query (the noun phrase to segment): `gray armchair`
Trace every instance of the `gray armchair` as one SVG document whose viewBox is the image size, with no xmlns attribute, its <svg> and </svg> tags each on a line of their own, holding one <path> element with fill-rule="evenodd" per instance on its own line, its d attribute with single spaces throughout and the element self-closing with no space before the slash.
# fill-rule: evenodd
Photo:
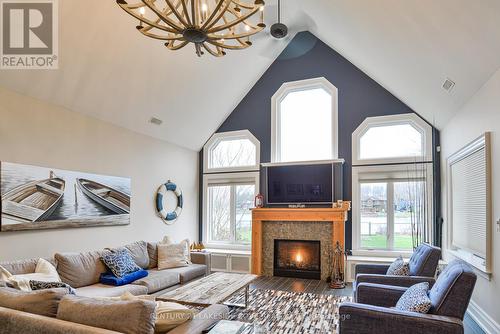
<svg viewBox="0 0 500 334">
<path fill-rule="evenodd" d="M 353 283 L 354 300 L 357 301 L 357 291 L 359 283 L 371 283 L 397 286 L 408 287 L 421 282 L 428 282 L 432 286 L 435 280 L 434 278 L 439 260 L 441 257 L 441 249 L 424 243 L 419 245 L 410 258 L 409 263 L 410 276 L 401 276 L 385 275 L 390 265 L 374 264 L 359 264 L 355 266 L 355 280 Z"/>
<path fill-rule="evenodd" d="M 393 308 L 402 294 L 406 291 L 407 287 L 392 286 L 369 283 L 360 283 L 358 287 L 358 303 L 342 303 L 339 308 L 340 325 L 340 334 L 369 334 L 408 334 L 412 333 L 441 334 L 462 334 L 464 330 L 462 321 L 470 300 L 476 281 L 476 276 L 472 269 L 461 260 L 453 260 L 439 276 L 429 293 L 432 305 L 428 314 L 400 311 Z"/>
</svg>

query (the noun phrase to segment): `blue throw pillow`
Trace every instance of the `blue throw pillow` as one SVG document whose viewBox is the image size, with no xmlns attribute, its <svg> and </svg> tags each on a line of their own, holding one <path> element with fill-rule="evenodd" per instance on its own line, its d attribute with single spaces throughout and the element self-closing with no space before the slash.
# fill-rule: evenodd
<svg viewBox="0 0 500 334">
<path fill-rule="evenodd" d="M 131 255 L 127 249 L 119 249 L 117 250 L 111 251 L 103 255 L 101 258 L 104 263 L 109 269 L 116 277 L 120 278 L 128 274 L 142 269 L 135 263 Z"/>
<path fill-rule="evenodd" d="M 119 286 L 128 284 L 134 282 L 134 281 L 144 277 L 148 276 L 148 272 L 146 270 L 142 269 L 125 275 L 124 276 L 119 278 L 115 276 L 111 273 L 104 273 L 100 275 L 100 283 L 104 284 L 109 285 Z"/>
<path fill-rule="evenodd" d="M 429 284 L 428 282 L 422 282 L 414 285 L 408 288 L 400 298 L 396 305 L 396 309 L 403 311 L 406 311 L 422 313 L 428 313 L 431 307 L 431 301 L 428 296 Z"/>
</svg>

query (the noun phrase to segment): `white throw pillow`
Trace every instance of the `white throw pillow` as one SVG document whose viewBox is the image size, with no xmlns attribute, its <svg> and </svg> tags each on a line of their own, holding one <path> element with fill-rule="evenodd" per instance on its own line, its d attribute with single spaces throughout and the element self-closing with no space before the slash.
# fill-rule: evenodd
<svg viewBox="0 0 500 334">
<path fill-rule="evenodd" d="M 34 273 L 14 275 L 4 268 L 0 266 L 0 278 L 10 283 L 17 288 L 24 291 L 32 291 L 28 281 L 33 280 L 47 282 L 62 282 L 55 267 L 48 261 L 41 258 L 37 260 L 37 264 Z"/>
<path fill-rule="evenodd" d="M 158 270 L 166 269 L 171 268 L 188 266 L 191 263 L 190 258 L 189 241 L 190 240 L 186 239 L 177 244 L 169 243 L 160 243 L 157 245 L 158 249 Z"/>
</svg>

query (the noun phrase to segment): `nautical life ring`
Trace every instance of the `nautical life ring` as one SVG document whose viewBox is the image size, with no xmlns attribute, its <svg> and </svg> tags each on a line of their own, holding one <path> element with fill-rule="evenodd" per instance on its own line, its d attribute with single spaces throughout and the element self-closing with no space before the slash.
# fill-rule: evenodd
<svg viewBox="0 0 500 334">
<path fill-rule="evenodd" d="M 175 221 L 180 215 L 182 211 L 183 203 L 183 199 L 182 192 L 177 186 L 177 185 L 169 180 L 167 183 L 161 185 L 157 191 L 156 200 L 156 206 L 157 212 L 159 216 L 165 223 L 169 225 L 174 223 Z M 163 199 L 167 192 L 168 191 L 173 191 L 177 198 L 177 205 L 174 211 L 169 212 L 168 213 L 164 207 Z"/>
</svg>

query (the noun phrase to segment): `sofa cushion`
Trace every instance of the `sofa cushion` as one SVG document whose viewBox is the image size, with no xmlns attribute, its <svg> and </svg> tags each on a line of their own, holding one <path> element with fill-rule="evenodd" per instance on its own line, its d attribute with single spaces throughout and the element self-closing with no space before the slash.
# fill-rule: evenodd
<svg viewBox="0 0 500 334">
<path fill-rule="evenodd" d="M 134 295 L 140 295 L 148 293 L 148 289 L 144 286 L 132 284 L 125 285 L 119 286 L 113 286 L 99 283 L 75 289 L 77 296 L 90 297 L 90 298 L 97 297 L 116 297 L 121 296 L 124 292 L 129 292 Z"/>
<path fill-rule="evenodd" d="M 61 288 L 32 291 L 28 292 L 6 287 L 0 289 L 0 306 L 25 312 L 51 317 L 55 317 L 57 313 L 59 302 L 68 293 L 67 289 Z"/>
<path fill-rule="evenodd" d="M 477 277 L 472 268 L 462 260 L 456 259 L 449 263 L 439 276 L 429 293 L 429 297 L 432 303 L 430 313 L 438 315 L 448 316 L 463 319 L 465 313 L 467 309 L 476 281 Z"/>
<path fill-rule="evenodd" d="M 134 300 L 116 301 L 88 298 L 69 295 L 61 300 L 57 314 L 57 318 L 63 320 L 115 331 L 128 334 L 150 334 L 154 333 L 155 316 L 155 302 L 147 300 Z"/>
<path fill-rule="evenodd" d="M 181 281 L 179 272 L 174 272 L 172 269 L 166 270 L 149 269 L 147 277 L 135 281 L 131 284 L 141 285 L 140 286 L 146 287 L 149 294 L 159 291 L 180 283 Z"/>
<path fill-rule="evenodd" d="M 198 277 L 204 276 L 206 273 L 206 267 L 205 265 L 197 264 L 191 264 L 186 267 L 181 267 L 165 270 L 172 273 L 178 273 L 180 277 L 180 283 L 183 284 Z"/>
<path fill-rule="evenodd" d="M 412 276 L 419 276 L 434 277 L 439 260 L 441 256 L 441 249 L 437 247 L 432 246 L 428 244 L 422 243 L 415 250 L 409 260 L 409 274 Z"/>
<path fill-rule="evenodd" d="M 157 242 L 147 242 L 147 248 L 149 259 L 149 269 L 156 268 L 158 263 L 158 257 Z"/>
<path fill-rule="evenodd" d="M 141 270 L 141 269 L 134 261 L 128 249 L 123 248 L 111 251 L 105 254 L 101 258 L 106 266 L 115 276 L 120 278 L 128 274 Z"/>
<path fill-rule="evenodd" d="M 94 252 L 76 253 L 56 253 L 55 258 L 57 262 L 57 271 L 58 271 L 62 281 L 68 284 L 74 288 L 82 287 L 98 283 L 99 282 L 100 274 L 108 270 L 100 258 L 107 251 L 92 251 Z"/>
<path fill-rule="evenodd" d="M 108 285 L 119 286 L 129 284 L 137 280 L 145 277 L 148 276 L 148 272 L 146 270 L 142 269 L 125 275 L 121 277 L 117 277 L 115 276 L 111 273 L 105 273 L 101 274 L 100 280 L 100 284 L 101 283 Z"/>
<path fill-rule="evenodd" d="M 129 251 L 135 263 L 140 267 L 144 269 L 148 269 L 150 264 L 150 260 L 149 256 L 148 247 L 147 243 L 144 241 L 139 241 L 123 246 L 125 248 Z"/>
</svg>

